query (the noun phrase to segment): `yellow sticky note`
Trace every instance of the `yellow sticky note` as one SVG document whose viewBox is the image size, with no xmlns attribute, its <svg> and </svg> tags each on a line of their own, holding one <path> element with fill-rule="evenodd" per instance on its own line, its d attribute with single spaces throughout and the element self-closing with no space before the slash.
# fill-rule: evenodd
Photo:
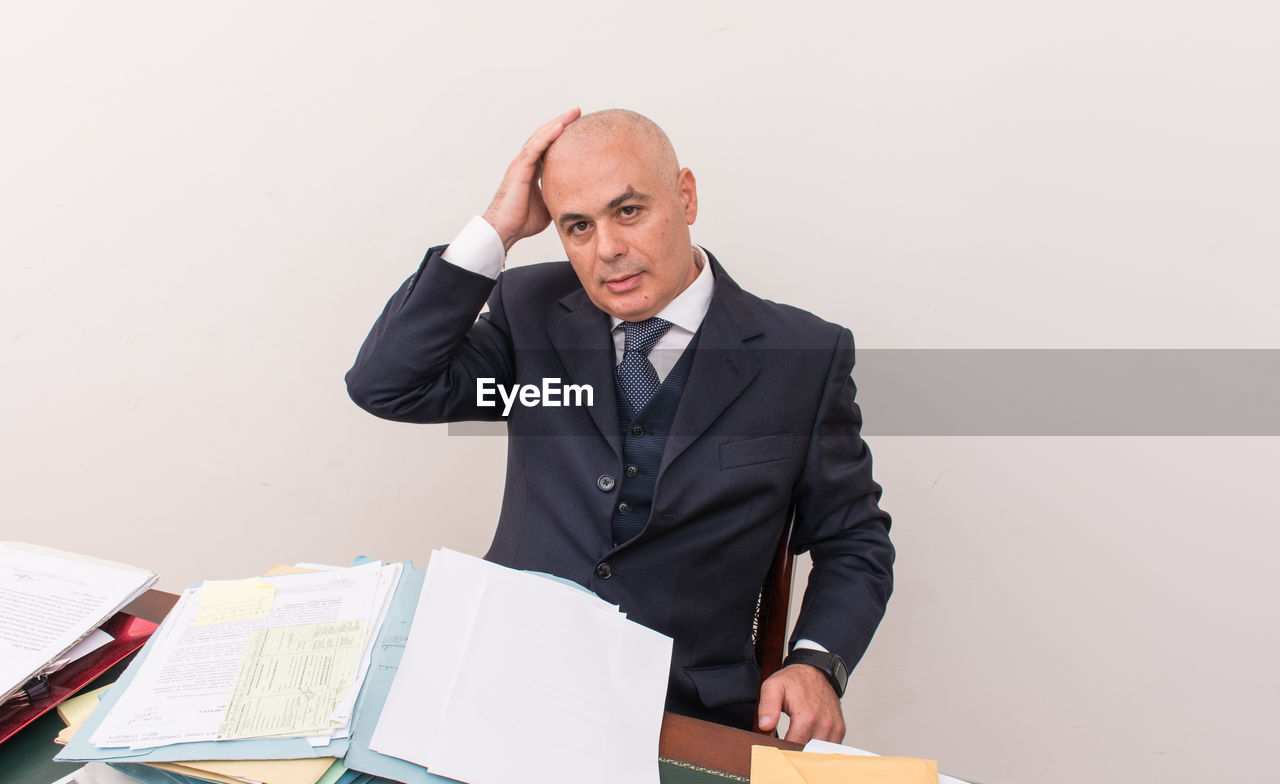
<svg viewBox="0 0 1280 784">
<path fill-rule="evenodd" d="M 82 723 L 96 708 L 100 701 L 100 697 L 112 684 L 107 685 L 72 697 L 58 704 L 56 710 L 65 724 L 72 726 Z"/>
<path fill-rule="evenodd" d="M 56 709 L 59 716 L 68 726 L 58 733 L 55 742 L 60 745 L 66 745 L 97 707 L 100 701 L 100 695 L 114 684 L 110 684 L 68 699 L 59 704 Z"/>
<path fill-rule="evenodd" d="M 272 567 L 265 574 L 265 576 L 275 576 L 306 573 L 313 573 L 317 571 L 316 569 L 307 568 L 289 565 L 278 564 Z"/>
<path fill-rule="evenodd" d="M 255 577 L 241 580 L 206 581 L 202 587 L 200 605 L 193 626 L 201 626 L 266 617 L 270 612 L 276 589 L 262 578 Z"/>
<path fill-rule="evenodd" d="M 856 756 L 788 751 L 766 746 L 752 746 L 751 784 L 834 784 L 838 782 L 856 781 L 860 784 L 937 784 L 938 779 L 936 761 L 904 757 Z"/>
</svg>

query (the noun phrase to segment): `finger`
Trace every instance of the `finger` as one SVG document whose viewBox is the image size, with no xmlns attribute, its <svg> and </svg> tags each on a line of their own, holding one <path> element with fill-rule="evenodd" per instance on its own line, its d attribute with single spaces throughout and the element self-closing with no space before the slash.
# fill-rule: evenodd
<svg viewBox="0 0 1280 784">
<path fill-rule="evenodd" d="M 533 133 L 522 148 L 519 158 L 527 163 L 536 162 L 551 144 L 563 131 L 566 126 L 581 117 L 581 110 L 576 107 L 539 126 Z"/>
<path fill-rule="evenodd" d="M 771 678 L 765 681 L 761 688 L 760 702 L 758 708 L 758 725 L 761 730 L 768 732 L 775 728 L 780 718 L 783 693 L 783 688 Z"/>
<path fill-rule="evenodd" d="M 845 733 L 845 727 L 842 714 L 837 707 L 834 711 L 822 708 L 814 714 L 809 723 L 808 731 L 811 738 L 838 743 L 843 740 Z"/>
<path fill-rule="evenodd" d="M 808 713 L 799 714 L 791 713 L 789 727 L 784 739 L 788 741 L 804 744 L 808 742 L 815 734 L 814 730 L 815 724 L 813 715 Z"/>
<path fill-rule="evenodd" d="M 820 733 L 815 733 L 815 737 L 834 743 L 841 743 L 846 733 L 846 727 L 842 719 L 837 719 L 827 731 Z"/>
</svg>

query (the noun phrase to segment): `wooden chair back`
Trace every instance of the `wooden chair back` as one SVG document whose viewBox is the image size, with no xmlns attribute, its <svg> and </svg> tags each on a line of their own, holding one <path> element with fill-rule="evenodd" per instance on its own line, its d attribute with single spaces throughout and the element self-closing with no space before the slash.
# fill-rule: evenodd
<svg viewBox="0 0 1280 784">
<path fill-rule="evenodd" d="M 793 507 L 788 513 L 786 525 L 776 547 L 772 562 L 761 589 L 756 616 L 753 638 L 757 663 L 760 669 L 762 682 L 780 669 L 787 655 L 786 646 L 787 624 L 792 585 L 794 557 L 789 546 L 795 511 Z"/>
</svg>

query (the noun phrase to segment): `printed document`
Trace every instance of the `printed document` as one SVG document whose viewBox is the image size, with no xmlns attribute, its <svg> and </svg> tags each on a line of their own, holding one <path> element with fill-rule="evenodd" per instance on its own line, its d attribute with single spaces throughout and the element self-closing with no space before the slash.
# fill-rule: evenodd
<svg viewBox="0 0 1280 784">
<path fill-rule="evenodd" d="M 368 664 L 371 646 L 401 567 L 373 562 L 345 569 L 261 578 L 275 590 L 269 614 L 258 617 L 256 612 L 219 614 L 220 622 L 199 624 L 203 591 L 212 581 L 185 590 L 168 618 L 154 636 L 150 650 L 127 689 L 90 739 L 99 748 L 149 748 L 177 743 L 215 740 L 221 737 L 249 737 L 244 732 L 265 735 L 317 735 L 313 745 L 325 745 L 330 737 L 343 737 L 350 710 Z M 243 666 L 262 674 L 270 663 L 297 669 L 279 674 L 268 684 L 246 685 L 237 681 Z M 262 724 L 244 716 L 246 701 L 257 700 L 264 706 L 274 697 L 281 697 Z M 294 697 L 313 686 L 320 692 L 315 703 L 288 699 L 289 688 L 297 688 Z M 332 645 L 332 658 L 303 650 L 308 639 L 320 646 Z M 321 720 L 315 719 L 321 703 L 331 712 Z M 317 675 L 330 666 L 343 668 L 343 672 Z M 288 656 L 290 646 L 300 655 Z"/>
<path fill-rule="evenodd" d="M 254 630 L 251 634 L 218 735 L 218 740 L 283 735 L 317 735 L 334 730 L 333 714 L 353 684 L 356 665 L 362 652 L 362 619 L 339 622 Z"/>
<path fill-rule="evenodd" d="M 148 570 L 37 546 L 3 541 L 0 545 L 0 702 L 25 684 L 27 680 L 41 671 L 154 583 L 157 576 Z"/>
</svg>

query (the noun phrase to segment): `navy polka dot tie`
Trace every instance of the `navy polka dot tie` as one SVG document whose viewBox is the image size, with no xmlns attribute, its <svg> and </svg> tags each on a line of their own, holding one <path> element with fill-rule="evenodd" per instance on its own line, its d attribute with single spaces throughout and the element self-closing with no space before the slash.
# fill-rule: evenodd
<svg viewBox="0 0 1280 784">
<path fill-rule="evenodd" d="M 671 323 L 655 316 L 639 322 L 622 322 L 619 326 L 624 331 L 625 341 L 622 361 L 616 366 L 615 374 L 618 385 L 633 409 L 633 414 L 638 414 L 661 386 L 656 372 L 648 357 L 651 350 L 670 327 Z"/>
</svg>

